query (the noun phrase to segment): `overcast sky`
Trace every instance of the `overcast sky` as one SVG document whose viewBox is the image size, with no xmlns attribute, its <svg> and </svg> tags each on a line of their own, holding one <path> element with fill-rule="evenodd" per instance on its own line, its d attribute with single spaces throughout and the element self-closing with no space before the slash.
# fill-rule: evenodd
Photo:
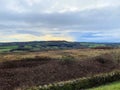
<svg viewBox="0 0 120 90">
<path fill-rule="evenodd" d="M 14 42 L 19 41 L 17 42 L 24 41 L 31 41 L 62 40 L 72 41 L 89 42 L 120 42 L 120 0 L 0 0 L 0 42 Z"/>
</svg>

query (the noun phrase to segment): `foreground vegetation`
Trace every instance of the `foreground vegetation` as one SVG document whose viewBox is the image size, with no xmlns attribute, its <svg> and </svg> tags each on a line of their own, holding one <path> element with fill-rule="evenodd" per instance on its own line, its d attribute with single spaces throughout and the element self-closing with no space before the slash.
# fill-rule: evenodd
<svg viewBox="0 0 120 90">
<path fill-rule="evenodd" d="M 89 89 L 90 90 L 120 90 L 120 81 L 116 82 L 115 82 L 105 85 L 95 88 Z"/>
<path fill-rule="evenodd" d="M 98 49 L 94 48 L 96 49 L 81 49 L 61 50 L 42 51 L 40 52 L 22 52 L 2 53 L 0 55 L 0 81 L 1 85 L 0 86 L 0 90 L 10 90 L 20 90 L 31 89 L 35 90 L 37 89 L 39 90 L 43 86 L 47 88 L 48 86 L 52 87 L 55 85 L 57 85 L 55 90 L 75 90 L 75 88 L 83 88 L 81 89 L 88 88 L 98 86 L 107 83 L 119 80 L 119 73 L 118 73 L 120 69 L 120 49 Z M 64 87 L 69 89 L 63 89 Z M 108 74 L 103 74 L 105 73 L 110 73 Z M 113 73 L 111 75 L 110 71 L 111 72 Z M 54 85 L 51 83 L 55 83 Z"/>
<path fill-rule="evenodd" d="M 42 86 L 35 87 L 27 89 L 28 90 L 78 90 L 90 88 L 94 86 L 97 86 L 102 85 L 107 83 L 116 81 L 120 80 L 120 71 L 115 71 L 110 73 L 104 74 L 102 74 L 89 77 L 72 80 L 68 80 L 70 81 L 56 83 Z M 114 90 L 116 89 L 110 89 L 110 87 L 107 89 L 106 87 L 106 90 Z M 91 89 L 94 90 L 99 90 L 98 88 L 96 89 Z M 117 85 L 117 88 L 120 88 L 120 86 L 118 87 Z M 112 85 L 111 87 L 114 88 Z"/>
</svg>

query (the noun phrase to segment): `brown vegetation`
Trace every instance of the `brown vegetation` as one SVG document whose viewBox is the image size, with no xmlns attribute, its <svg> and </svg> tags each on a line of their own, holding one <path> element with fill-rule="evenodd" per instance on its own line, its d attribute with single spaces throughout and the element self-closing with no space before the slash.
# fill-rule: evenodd
<svg viewBox="0 0 120 90">
<path fill-rule="evenodd" d="M 106 50 L 100 49 L 74 49 L 70 50 L 59 50 L 53 51 L 55 50 L 51 51 L 47 51 L 35 52 L 25 52 L 13 53 L 15 52 L 11 53 L 1 53 L 0 56 L 0 62 L 8 61 L 17 60 L 23 60 L 27 58 L 35 58 L 36 56 L 43 57 L 50 57 L 56 59 L 61 58 L 61 57 L 70 55 L 74 57 L 76 59 L 82 60 L 86 58 L 90 58 L 93 57 L 98 56 L 105 53 L 115 52 L 117 52 L 115 51 L 120 52 L 120 49 L 109 49 L 111 50 L 105 49 Z"/>
<path fill-rule="evenodd" d="M 70 60 L 70 62 L 68 62 L 68 58 L 69 59 L 72 57 L 66 57 L 59 59 L 52 59 L 48 57 L 40 57 L 38 56 L 34 58 L 28 58 L 16 61 L 17 60 L 2 62 L 0 64 L 0 90 L 13 90 L 17 88 L 24 88 L 34 86 L 42 85 L 51 83 L 56 82 L 62 81 L 79 78 L 82 77 L 89 76 L 100 73 L 109 72 L 116 69 L 119 69 L 120 66 L 116 62 L 112 60 L 111 56 L 108 55 L 110 54 L 104 54 L 101 56 L 92 57 L 88 59 L 87 58 L 82 60 Z M 75 58 L 71 58 L 73 59 L 75 59 Z M 62 60 L 63 59 L 65 60 Z M 71 62 L 73 63 L 70 63 Z"/>
</svg>

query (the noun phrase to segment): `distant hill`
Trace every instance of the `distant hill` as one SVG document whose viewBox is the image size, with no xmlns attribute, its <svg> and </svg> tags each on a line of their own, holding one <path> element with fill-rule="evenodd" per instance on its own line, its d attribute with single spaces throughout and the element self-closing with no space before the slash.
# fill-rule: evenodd
<svg viewBox="0 0 120 90">
<path fill-rule="evenodd" d="M 78 49 L 89 48 L 93 48 L 98 49 L 96 48 L 100 49 L 102 48 L 105 49 L 107 47 L 112 48 L 116 48 L 120 47 L 120 43 L 100 43 L 84 42 L 75 42 L 59 41 L 34 41 L 32 42 L 20 42 L 4 43 L 0 43 L 0 52 L 14 52 L 29 51 L 37 51 L 52 50 L 67 49 Z"/>
</svg>

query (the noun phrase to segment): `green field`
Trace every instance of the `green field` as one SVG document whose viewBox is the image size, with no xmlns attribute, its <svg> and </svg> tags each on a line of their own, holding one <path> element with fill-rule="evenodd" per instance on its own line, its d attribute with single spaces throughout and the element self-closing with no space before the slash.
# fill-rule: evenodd
<svg viewBox="0 0 120 90">
<path fill-rule="evenodd" d="M 120 90 L 120 81 L 118 82 L 116 82 L 106 85 L 95 88 L 89 89 L 92 90 Z"/>
<path fill-rule="evenodd" d="M 12 46 L 0 46 L 0 52 L 9 52 L 10 50 L 18 48 L 18 46 L 16 45 Z"/>
</svg>

